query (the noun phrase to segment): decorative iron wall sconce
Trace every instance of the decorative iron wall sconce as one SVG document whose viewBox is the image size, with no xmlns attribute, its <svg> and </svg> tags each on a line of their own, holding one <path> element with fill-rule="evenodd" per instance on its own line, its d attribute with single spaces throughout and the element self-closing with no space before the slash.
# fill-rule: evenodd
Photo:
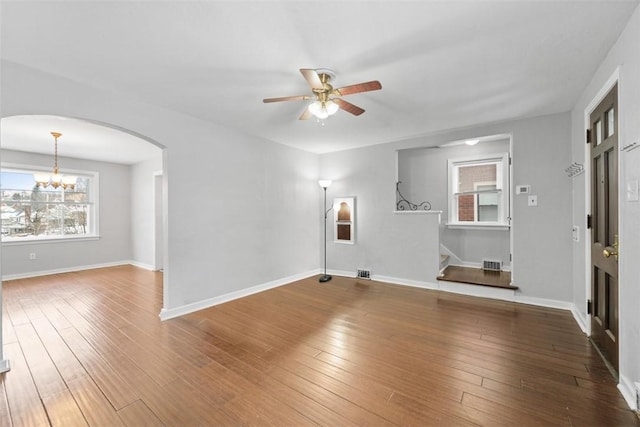
<svg viewBox="0 0 640 427">
<path fill-rule="evenodd" d="M 399 180 L 396 184 L 397 199 L 398 199 L 396 206 L 396 211 L 403 211 L 407 210 L 416 211 L 420 210 L 427 211 L 431 211 L 431 205 L 429 201 L 424 201 L 418 204 L 413 203 L 407 200 L 402 194 L 399 189 L 399 185 L 402 183 Z"/>
</svg>

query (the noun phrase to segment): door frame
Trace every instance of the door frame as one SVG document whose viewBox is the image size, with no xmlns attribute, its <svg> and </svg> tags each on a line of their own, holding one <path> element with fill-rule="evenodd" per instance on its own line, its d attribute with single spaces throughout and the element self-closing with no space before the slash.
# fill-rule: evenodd
<svg viewBox="0 0 640 427">
<path fill-rule="evenodd" d="M 166 236 L 164 232 L 164 220 L 165 213 L 163 208 L 164 204 L 163 183 L 163 171 L 157 171 L 153 173 L 153 193 L 154 205 L 153 228 L 153 271 L 159 271 L 164 269 L 164 243 L 166 239 Z"/>
<path fill-rule="evenodd" d="M 583 139 L 586 134 L 586 130 L 590 128 L 590 115 L 615 85 L 618 84 L 618 99 L 621 92 L 620 77 L 620 67 L 617 67 L 595 96 L 584 110 Z M 587 300 L 591 299 L 592 272 L 591 263 L 591 248 L 592 230 L 585 226 L 584 240 L 583 241 L 585 248 L 584 258 L 585 262 L 585 294 L 586 298 L 584 302 L 586 308 Z M 585 141 L 584 164 L 585 200 L 583 220 L 586 222 L 587 215 L 591 214 L 591 168 L 590 151 Z M 621 215 L 622 210 L 621 201 L 621 197 L 620 186 L 623 178 L 620 151 L 618 147 L 618 186 L 619 190 L 618 201 L 618 225 L 619 247 L 623 247 L 623 219 Z M 586 318 L 583 321 L 585 330 L 587 336 L 591 336 L 591 314 L 588 314 L 585 307 Z M 621 274 L 622 256 L 618 264 L 618 290 L 623 286 L 623 278 Z M 618 103 L 618 110 L 616 128 L 619 134 L 619 145 L 620 143 L 620 128 L 621 117 L 619 105 Z M 620 308 L 620 292 L 618 292 L 618 305 Z M 618 328 L 618 334 L 620 337 L 620 329 L 621 325 L 619 323 Z M 618 352 L 622 346 L 618 340 Z"/>
</svg>

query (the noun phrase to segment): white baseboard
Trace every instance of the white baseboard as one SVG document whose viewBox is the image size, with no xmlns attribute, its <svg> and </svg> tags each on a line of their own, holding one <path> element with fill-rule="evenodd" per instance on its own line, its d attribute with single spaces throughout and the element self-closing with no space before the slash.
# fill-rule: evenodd
<svg viewBox="0 0 640 427">
<path fill-rule="evenodd" d="M 532 305 L 573 311 L 573 303 L 562 301 L 518 295 L 517 291 L 510 289 L 473 285 L 442 281 L 436 283 L 413 280 L 380 275 L 372 275 L 372 280 L 393 284 L 446 292 L 478 297 L 488 298 Z M 328 274 L 339 276 L 352 277 L 356 275 L 352 272 L 335 270 L 327 271 Z"/>
<path fill-rule="evenodd" d="M 127 265 L 134 265 L 133 261 L 127 260 L 105 263 L 81 266 L 76 266 L 57 269 L 48 270 L 34 271 L 10 275 L 3 275 L 1 280 L 5 281 L 49 275 L 67 273 L 86 270 Z"/>
<path fill-rule="evenodd" d="M 476 297 L 488 298 L 514 302 L 515 300 L 515 290 L 511 289 L 494 287 L 482 286 L 446 281 L 438 281 L 438 289 L 442 291 Z"/>
<path fill-rule="evenodd" d="M 162 309 L 160 313 L 160 319 L 164 321 L 170 319 L 184 315 L 247 296 L 264 291 L 300 280 L 322 273 L 322 270 L 318 269 L 298 274 L 261 284 L 248 288 L 232 292 L 219 296 L 169 309 Z"/>
<path fill-rule="evenodd" d="M 356 277 L 356 271 L 348 271 L 336 270 L 328 269 L 326 274 L 333 276 L 349 277 L 354 278 Z M 322 274 L 325 272 L 321 269 L 318 273 Z"/>
<path fill-rule="evenodd" d="M 618 388 L 627 403 L 632 410 L 636 411 L 640 410 L 637 406 L 636 397 L 636 387 L 640 388 L 640 384 L 634 385 L 634 383 L 627 378 L 620 374 L 619 379 Z"/>
<path fill-rule="evenodd" d="M 2 373 L 6 372 L 10 370 L 10 363 L 8 359 L 5 359 L 0 361 L 0 373 Z"/>
<path fill-rule="evenodd" d="M 576 304 L 572 304 L 571 312 L 572 312 L 574 318 L 578 324 L 581 329 L 583 333 L 588 334 L 588 319 L 585 318 L 577 309 L 575 305 Z"/>
<path fill-rule="evenodd" d="M 377 275 L 372 276 L 372 280 L 374 280 L 391 284 L 413 287 L 432 290 L 437 290 L 439 286 L 435 283 L 426 282 L 407 279 L 401 279 L 392 277 Z"/>
<path fill-rule="evenodd" d="M 127 263 L 136 267 L 137 267 L 151 271 L 157 271 L 155 268 L 155 266 L 149 264 L 143 263 L 137 261 L 131 260 L 130 259 Z"/>
<path fill-rule="evenodd" d="M 458 262 L 450 262 L 449 265 L 454 266 L 471 268 L 482 269 L 483 264 L 481 263 L 469 262 L 465 261 L 462 261 Z M 502 267 L 502 271 L 509 272 L 511 271 L 511 267 L 510 265 L 506 265 L 503 263 Z"/>
</svg>

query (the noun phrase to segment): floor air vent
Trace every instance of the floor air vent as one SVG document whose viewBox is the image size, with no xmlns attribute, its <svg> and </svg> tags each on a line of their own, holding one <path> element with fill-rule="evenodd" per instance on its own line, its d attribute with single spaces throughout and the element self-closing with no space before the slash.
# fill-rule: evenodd
<svg viewBox="0 0 640 427">
<path fill-rule="evenodd" d="M 483 270 L 496 271 L 501 271 L 502 267 L 502 263 L 501 261 L 493 260 L 483 260 L 482 267 Z"/>
<path fill-rule="evenodd" d="M 367 269 L 357 269 L 357 278 L 366 279 L 371 279 L 371 271 Z"/>
</svg>

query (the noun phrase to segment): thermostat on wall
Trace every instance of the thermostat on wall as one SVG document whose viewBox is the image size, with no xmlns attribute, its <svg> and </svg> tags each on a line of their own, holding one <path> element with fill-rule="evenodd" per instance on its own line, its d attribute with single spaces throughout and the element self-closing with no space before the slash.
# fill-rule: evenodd
<svg viewBox="0 0 640 427">
<path fill-rule="evenodd" d="M 530 185 L 517 185 L 516 188 L 516 193 L 517 195 L 522 194 L 529 194 L 530 192 Z"/>
</svg>

